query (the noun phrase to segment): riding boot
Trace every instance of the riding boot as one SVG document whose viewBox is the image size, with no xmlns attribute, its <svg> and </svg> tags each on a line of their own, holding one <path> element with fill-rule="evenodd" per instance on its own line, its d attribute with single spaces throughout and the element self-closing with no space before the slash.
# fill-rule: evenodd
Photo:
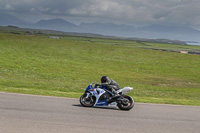
<svg viewBox="0 0 200 133">
<path fill-rule="evenodd" d="M 118 98 L 120 96 L 112 87 L 112 93 L 115 95 L 111 98 L 113 99 Z"/>
</svg>

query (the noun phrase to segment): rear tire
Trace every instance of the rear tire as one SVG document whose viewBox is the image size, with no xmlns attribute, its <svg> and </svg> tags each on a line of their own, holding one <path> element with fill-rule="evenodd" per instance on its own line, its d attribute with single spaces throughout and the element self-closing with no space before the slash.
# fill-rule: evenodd
<svg viewBox="0 0 200 133">
<path fill-rule="evenodd" d="M 127 111 L 133 108 L 134 106 L 134 101 L 132 97 L 126 95 L 122 96 L 127 100 L 123 103 L 118 103 L 117 106 L 122 110 L 127 110 Z"/>
<path fill-rule="evenodd" d="M 91 107 L 95 104 L 95 100 L 96 101 L 94 97 L 92 97 L 86 98 L 87 95 L 85 94 L 80 97 L 80 102 L 82 106 L 87 107 Z"/>
</svg>

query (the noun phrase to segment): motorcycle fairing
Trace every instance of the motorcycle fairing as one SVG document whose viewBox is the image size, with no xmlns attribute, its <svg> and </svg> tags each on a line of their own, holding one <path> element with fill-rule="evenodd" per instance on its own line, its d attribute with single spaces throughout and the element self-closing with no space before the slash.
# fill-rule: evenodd
<svg viewBox="0 0 200 133">
<path fill-rule="evenodd" d="M 101 96 L 105 93 L 107 92 L 103 89 L 99 88 L 94 88 L 90 85 L 89 85 L 86 90 L 88 92 L 92 95 L 95 96 L 96 100 L 95 104 L 93 105 L 96 106 L 108 106 L 107 100 L 99 100 Z M 87 92 L 86 94 L 88 94 Z"/>
</svg>

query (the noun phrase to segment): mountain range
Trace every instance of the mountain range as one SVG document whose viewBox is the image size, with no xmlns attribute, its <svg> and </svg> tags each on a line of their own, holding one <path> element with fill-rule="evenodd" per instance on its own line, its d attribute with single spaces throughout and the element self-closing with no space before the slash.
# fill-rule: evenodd
<svg viewBox="0 0 200 133">
<path fill-rule="evenodd" d="M 200 42 L 200 31 L 186 26 L 182 26 L 172 25 L 174 26 L 163 25 L 157 24 L 145 26 L 137 28 L 129 25 L 122 24 L 120 25 L 112 23 L 103 23 L 99 22 L 91 23 L 82 23 L 78 25 L 69 22 L 63 19 L 59 19 L 41 20 L 36 23 L 28 22 L 11 15 L 5 14 L 1 14 L 0 12 L 0 25 L 3 26 L 11 25 L 18 26 L 24 28 L 33 28 L 40 29 L 57 30 L 67 32 L 86 33 L 90 33 L 106 35 L 112 36 L 129 37 L 147 38 L 154 39 L 169 39 L 176 40 L 189 41 L 193 41 Z"/>
</svg>

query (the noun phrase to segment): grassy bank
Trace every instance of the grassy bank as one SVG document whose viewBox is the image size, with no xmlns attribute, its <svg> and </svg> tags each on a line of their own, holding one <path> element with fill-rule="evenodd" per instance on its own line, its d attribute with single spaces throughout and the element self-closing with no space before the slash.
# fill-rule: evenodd
<svg viewBox="0 0 200 133">
<path fill-rule="evenodd" d="M 93 81 L 100 82 L 100 77 L 103 75 L 107 75 L 117 81 L 121 87 L 126 86 L 131 86 L 135 88 L 130 94 L 134 98 L 136 102 L 161 103 L 191 105 L 196 105 L 200 106 L 200 55 L 195 55 L 183 54 L 172 52 L 168 52 L 156 50 L 143 49 L 149 47 L 159 47 L 159 49 L 173 49 L 173 50 L 185 48 L 191 50 L 199 50 L 200 46 L 186 46 L 170 44 L 150 43 L 145 42 L 145 45 L 142 43 L 132 41 L 103 39 L 80 37 L 76 37 L 64 36 L 59 39 L 54 39 L 50 38 L 46 35 L 34 36 L 20 35 L 8 33 L 0 33 L 0 91 L 42 95 L 58 96 L 65 97 L 72 97 L 79 98 L 88 84 Z"/>
</svg>

